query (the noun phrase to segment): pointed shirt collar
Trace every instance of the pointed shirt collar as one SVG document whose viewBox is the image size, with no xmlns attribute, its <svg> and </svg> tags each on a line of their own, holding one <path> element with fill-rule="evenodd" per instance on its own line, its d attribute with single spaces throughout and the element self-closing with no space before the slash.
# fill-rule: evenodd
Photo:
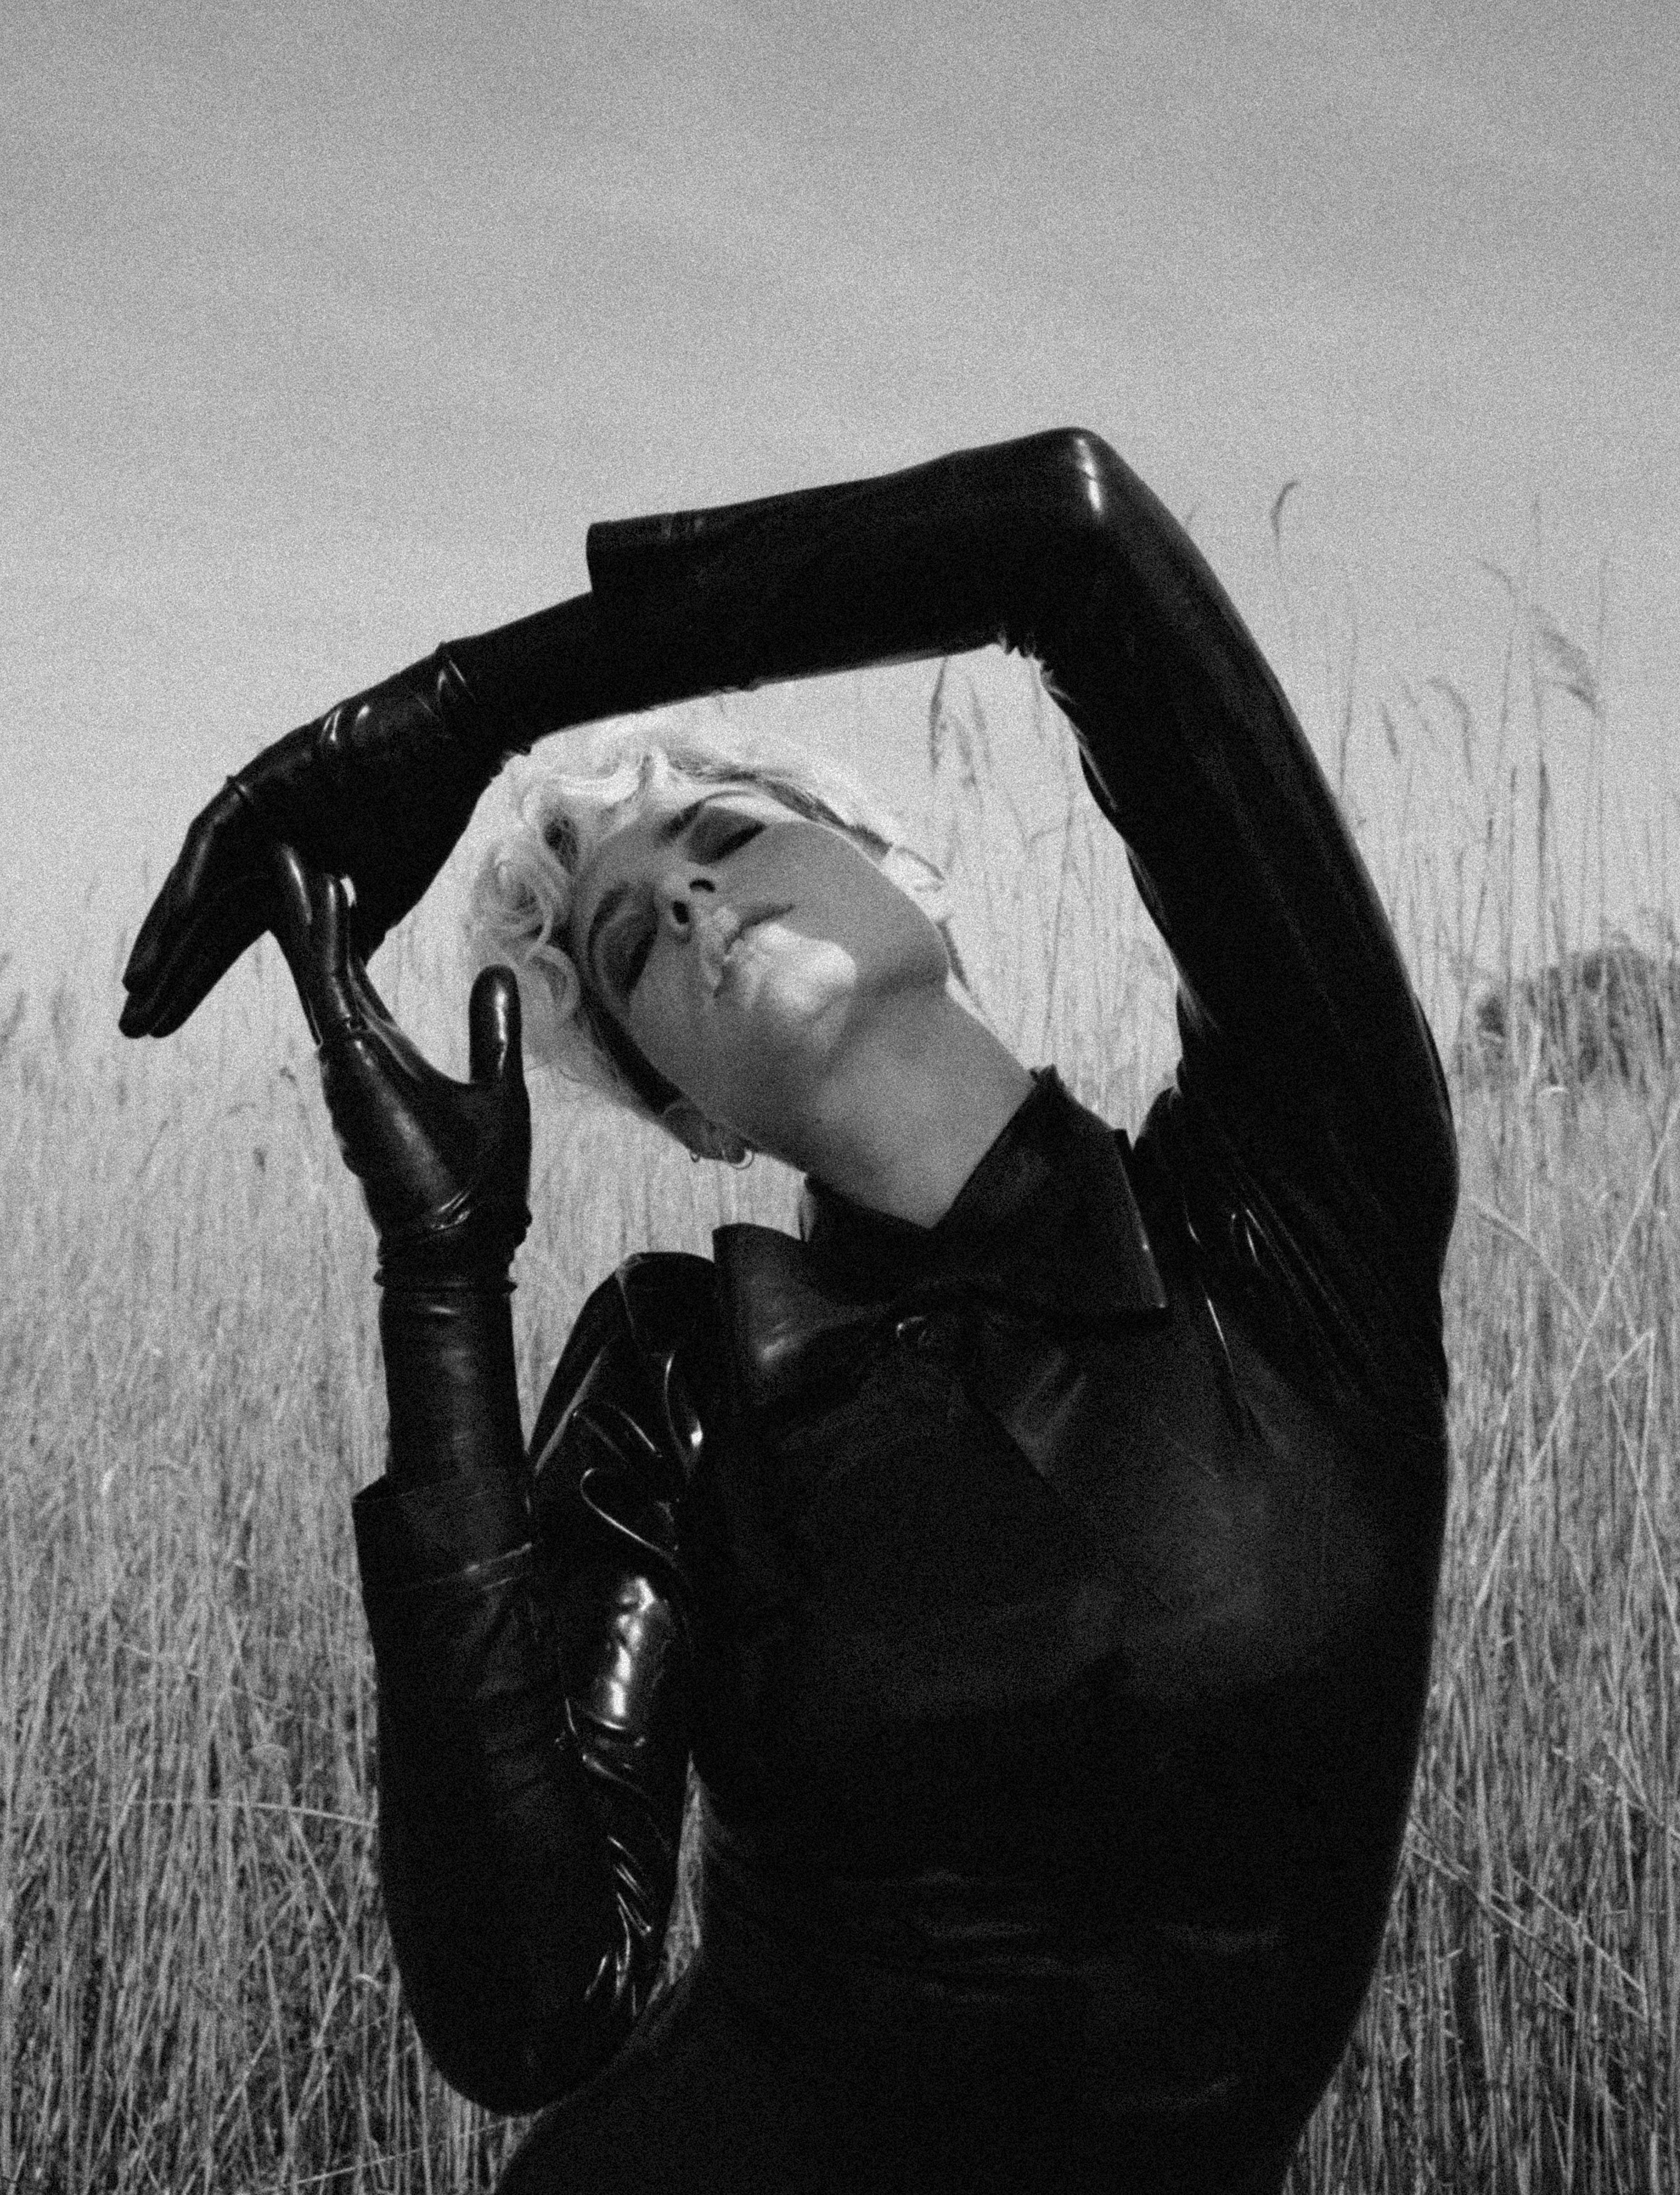
<svg viewBox="0 0 1680 2195">
<path fill-rule="evenodd" d="M 1036 1071 L 1033 1090 L 983 1157 L 945 1215 L 932 1229 L 873 1212 L 814 1181 L 806 1185 L 804 1243 L 771 1230 L 742 1225 L 719 1230 L 714 1239 L 725 1305 L 749 1402 L 783 1401 L 886 1322 L 963 1299 L 1065 1327 L 1089 1330 L 1164 1312 L 1167 1299 L 1128 1171 L 1129 1142 L 1070 1098 L 1053 1068 Z"/>
</svg>

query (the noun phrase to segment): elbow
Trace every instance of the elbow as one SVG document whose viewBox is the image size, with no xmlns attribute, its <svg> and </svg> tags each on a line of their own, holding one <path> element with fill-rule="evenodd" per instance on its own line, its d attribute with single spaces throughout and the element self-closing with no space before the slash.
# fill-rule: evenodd
<svg viewBox="0 0 1680 2195">
<path fill-rule="evenodd" d="M 610 2017 L 621 2008 L 586 1986 L 568 1994 L 523 1960 L 508 1960 L 498 1967 L 486 1957 L 459 1956 L 447 1963 L 397 1944 L 406 2004 L 427 2056 L 452 2090 L 498 2116 L 528 2115 L 559 2100 L 604 2064 L 628 2031 L 628 2022 Z"/>
<path fill-rule="evenodd" d="M 1008 511 L 1017 553 L 1025 568 L 1005 642 L 1040 656 L 1059 683 L 1068 674 L 1066 651 L 1088 615 L 1106 577 L 1122 579 L 1121 599 L 1133 601 L 1141 556 L 1146 561 L 1151 543 L 1180 537 L 1176 523 L 1108 444 L 1089 430 L 1071 428 L 1054 430 L 1008 447 L 1013 469 L 1011 493 L 999 501 Z"/>
<path fill-rule="evenodd" d="M 1127 527 L 1140 484 L 1109 444 L 1087 429 L 1066 428 L 1040 435 L 1021 447 L 1029 454 L 1033 500 L 1061 542 L 1070 550 L 1097 550 L 1117 540 Z"/>
<path fill-rule="evenodd" d="M 452 2091 L 488 2112 L 499 2116 L 528 2116 L 548 2106 L 562 2092 L 550 2078 L 539 2054 L 528 2048 L 517 2049 L 511 2038 L 500 2036 L 492 2023 L 470 2027 L 448 2016 L 430 2017 L 409 1997 L 408 2008 L 427 2058 Z"/>
<path fill-rule="evenodd" d="M 386 1916 L 405 2003 L 428 2056 L 453 2089 L 492 2112 L 523 2115 L 566 2094 L 610 2054 L 623 2034 L 613 2022 L 620 2009 L 593 1986 L 612 1935 L 611 1904 L 598 1885 L 580 1880 L 575 1864 L 534 1865 L 487 1824 L 452 1823 L 439 1812 L 418 1823 L 382 1791 L 379 1865 Z"/>
<path fill-rule="evenodd" d="M 510 2007 L 458 2002 L 446 2008 L 434 2002 L 424 2006 L 407 1994 L 406 2001 L 426 2055 L 451 2090 L 486 2111 L 499 2116 L 528 2116 L 548 2106 L 574 2088 L 592 2068 L 576 2065 L 570 2054 L 557 2048 L 555 2040 L 522 2019 L 508 2017 Z"/>
</svg>

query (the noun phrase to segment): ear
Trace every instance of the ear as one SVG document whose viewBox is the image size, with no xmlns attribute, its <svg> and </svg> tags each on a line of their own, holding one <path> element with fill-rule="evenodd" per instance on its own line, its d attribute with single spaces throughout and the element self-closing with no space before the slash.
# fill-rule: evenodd
<svg viewBox="0 0 1680 2195">
<path fill-rule="evenodd" d="M 890 846 L 880 862 L 881 869 L 892 883 L 917 903 L 933 922 L 943 927 L 949 924 L 950 914 L 950 890 L 944 875 L 935 863 L 900 841 Z"/>
<path fill-rule="evenodd" d="M 738 1167 L 750 1155 L 753 1148 L 733 1131 L 716 1124 L 696 1103 L 685 1098 L 678 1098 L 660 1115 L 661 1124 L 696 1158 L 707 1158 Z"/>
<path fill-rule="evenodd" d="M 953 931 L 950 889 L 944 873 L 935 863 L 902 842 L 891 845 L 880 863 L 884 874 L 915 902 L 941 933 L 951 971 L 972 1007 L 979 1007 L 973 985 Z M 990 1022 L 982 1011 L 981 1018 Z"/>
</svg>

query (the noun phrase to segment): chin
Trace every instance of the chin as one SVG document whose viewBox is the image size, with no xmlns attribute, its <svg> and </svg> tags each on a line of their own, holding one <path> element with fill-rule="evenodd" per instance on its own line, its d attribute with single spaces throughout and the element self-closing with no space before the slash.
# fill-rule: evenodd
<svg viewBox="0 0 1680 2195">
<path fill-rule="evenodd" d="M 765 957 L 736 979 L 734 1002 L 747 1025 L 742 1033 L 749 1043 L 752 1033 L 759 1032 L 771 1044 L 814 1045 L 821 1050 L 832 1041 L 834 1030 L 853 1017 L 865 988 L 857 960 L 843 947 L 825 943 L 808 946 L 799 953 Z"/>
<path fill-rule="evenodd" d="M 835 943 L 819 943 L 796 956 L 765 961 L 739 994 L 742 1046 L 763 1052 L 766 1067 L 774 1060 L 800 1066 L 806 1079 L 819 1080 L 830 1073 L 852 1046 L 868 1042 L 877 1016 L 887 1008 L 901 1014 L 905 1004 L 921 998 L 931 1015 L 946 994 L 951 972 L 943 943 L 934 933 L 934 948 L 860 959 L 849 948 Z"/>
</svg>

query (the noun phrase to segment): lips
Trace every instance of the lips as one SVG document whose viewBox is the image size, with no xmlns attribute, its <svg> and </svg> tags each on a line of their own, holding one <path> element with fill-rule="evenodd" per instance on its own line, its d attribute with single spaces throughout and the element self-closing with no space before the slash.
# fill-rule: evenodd
<svg viewBox="0 0 1680 2195">
<path fill-rule="evenodd" d="M 716 996 L 726 979 L 734 950 L 742 939 L 763 924 L 777 919 L 792 911 L 792 902 L 766 903 L 753 904 L 741 910 L 721 909 L 699 926 L 698 942 L 702 971 L 712 995 Z"/>
</svg>

